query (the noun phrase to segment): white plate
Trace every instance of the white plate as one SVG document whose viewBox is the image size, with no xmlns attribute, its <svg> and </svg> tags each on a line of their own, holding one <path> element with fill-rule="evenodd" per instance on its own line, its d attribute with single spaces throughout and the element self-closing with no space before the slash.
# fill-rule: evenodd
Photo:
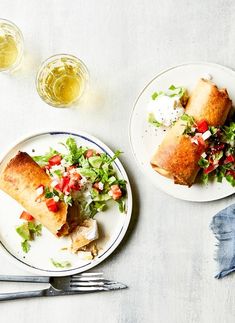
<svg viewBox="0 0 235 323">
<path fill-rule="evenodd" d="M 126 173 L 120 161 L 117 158 L 114 163 L 115 168 L 119 177 L 127 181 L 127 197 L 126 202 L 127 214 L 119 213 L 118 205 L 112 205 L 104 212 L 99 213 L 95 217 L 100 228 L 101 237 L 97 242 L 100 249 L 97 257 L 92 260 L 86 260 L 83 253 L 77 255 L 73 254 L 68 251 L 63 251 L 60 249 L 69 245 L 69 238 L 56 238 L 45 228 L 42 229 L 42 236 L 37 238 L 32 242 L 30 251 L 26 254 L 21 249 L 21 239 L 15 230 L 16 226 L 23 222 L 18 218 L 22 211 L 22 207 L 5 193 L 0 190 L 0 239 L 3 252 L 18 265 L 37 274 L 55 276 L 70 275 L 84 271 L 94 267 L 110 255 L 117 247 L 123 238 L 127 230 L 130 221 L 132 209 L 132 194 L 130 184 Z M 95 149 L 100 152 L 106 152 L 109 156 L 113 156 L 113 152 L 104 144 L 96 138 L 83 132 L 47 132 L 33 135 L 22 140 L 18 143 L 5 154 L 1 161 L 0 168 L 5 166 L 3 165 L 20 150 L 32 154 L 32 150 L 36 150 L 33 154 L 42 154 L 49 150 L 50 146 L 62 152 L 65 149 L 59 142 L 65 142 L 68 137 L 72 136 L 78 144 Z M 50 258 L 59 262 L 64 261 L 68 261 L 73 265 L 69 268 L 62 269 L 55 268 L 51 262 Z"/>
<path fill-rule="evenodd" d="M 216 200 L 230 195 L 234 193 L 234 189 L 226 180 L 221 183 L 214 182 L 207 185 L 195 184 L 190 188 L 180 185 L 176 185 L 169 179 L 162 176 L 153 170 L 150 165 L 150 160 L 156 149 L 163 139 L 164 133 L 161 129 L 157 129 L 147 122 L 147 108 L 148 104 L 151 100 L 151 96 L 153 92 L 161 90 L 167 90 L 170 85 L 183 86 L 187 88 L 190 92 L 196 84 L 199 78 L 205 77 L 209 74 L 213 77 L 212 81 L 214 81 L 218 86 L 227 88 L 230 97 L 235 103 L 235 93 L 234 89 L 235 79 L 235 72 L 230 69 L 220 65 L 209 63 L 202 63 L 186 63 L 166 70 L 157 75 L 143 90 L 140 94 L 134 106 L 130 121 L 129 130 L 130 140 L 133 153 L 138 164 L 143 172 L 153 183 L 156 187 L 169 194 L 177 198 L 185 200 L 202 202 Z"/>
</svg>

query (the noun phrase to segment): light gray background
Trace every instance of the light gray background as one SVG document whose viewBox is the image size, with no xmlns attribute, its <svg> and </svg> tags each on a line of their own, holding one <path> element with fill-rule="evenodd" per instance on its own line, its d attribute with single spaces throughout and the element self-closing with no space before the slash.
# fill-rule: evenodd
<svg viewBox="0 0 235 323">
<path fill-rule="evenodd" d="M 1 322 L 58 322 L 135 323 L 139 322 L 176 323 L 225 323 L 234 322 L 235 308 L 235 276 L 219 281 L 213 278 L 215 266 L 213 259 L 214 241 L 208 228 L 211 218 L 217 211 L 233 202 L 233 197 L 210 203 L 200 204 L 179 201 L 159 191 L 140 173 L 133 159 L 128 138 L 128 123 L 133 104 L 139 92 L 159 71 L 182 62 L 198 60 L 216 62 L 235 69 L 235 2 L 231 0 L 183 1 L 168 0 L 162 1 L 124 1 L 99 0 L 70 1 L 66 0 L 22 1 L 0 0 L 0 15 L 13 21 L 21 28 L 25 39 L 25 59 L 21 70 L 14 75 L 0 75 L 0 146 L 2 151 L 19 138 L 31 132 L 47 129 L 70 128 L 86 131 L 98 137 L 113 149 L 119 148 L 125 152 L 121 159 L 129 174 L 133 186 L 135 207 L 131 227 L 125 240 L 115 254 L 98 267 L 108 277 L 122 281 L 129 286 L 128 290 L 98 294 L 69 297 L 25 300 L 0 304 Z M 75 54 L 86 62 L 91 74 L 91 88 L 78 109 L 55 109 L 48 106 L 39 99 L 35 89 L 35 74 L 40 62 L 53 54 L 64 52 Z M 0 256 L 1 273 L 24 274 Z M 26 289 L 25 285 L 15 285 L 1 284 L 0 290 Z"/>
</svg>

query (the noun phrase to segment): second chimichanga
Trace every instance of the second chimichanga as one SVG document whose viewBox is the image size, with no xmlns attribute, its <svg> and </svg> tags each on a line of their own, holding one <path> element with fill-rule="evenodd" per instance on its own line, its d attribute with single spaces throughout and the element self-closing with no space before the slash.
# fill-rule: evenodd
<svg viewBox="0 0 235 323">
<path fill-rule="evenodd" d="M 149 116 L 149 121 L 156 126 L 170 126 L 162 142 L 152 157 L 151 162 L 153 169 L 162 175 L 173 179 L 176 184 L 186 185 L 190 187 L 194 183 L 199 172 L 201 169 L 201 178 L 206 183 L 210 177 L 216 177 L 219 182 L 224 176 L 233 186 L 235 185 L 234 154 L 234 149 L 230 134 L 234 132 L 235 123 L 226 121 L 231 110 L 232 104 L 226 89 L 219 89 L 212 81 L 205 79 L 200 79 L 190 96 L 184 88 L 179 88 L 171 86 L 168 93 L 160 92 L 153 94 L 152 110 Z M 166 120 L 165 115 L 160 113 L 160 104 L 164 105 L 171 120 Z"/>
</svg>

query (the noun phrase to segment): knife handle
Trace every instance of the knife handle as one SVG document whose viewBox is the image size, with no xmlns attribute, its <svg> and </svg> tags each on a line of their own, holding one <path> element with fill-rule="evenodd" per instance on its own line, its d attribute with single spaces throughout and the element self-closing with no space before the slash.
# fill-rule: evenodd
<svg viewBox="0 0 235 323">
<path fill-rule="evenodd" d="M 27 276 L 19 275 L 21 276 L 13 275 L 0 275 L 0 281 L 4 281 L 19 282 L 23 282 L 40 283 L 49 283 L 50 277 L 44 276 Z"/>
<path fill-rule="evenodd" d="M 26 298 L 38 297 L 45 296 L 47 289 L 44 289 L 42 290 L 29 291 L 21 292 L 4 293 L 0 293 L 0 301 L 12 300 Z"/>
</svg>

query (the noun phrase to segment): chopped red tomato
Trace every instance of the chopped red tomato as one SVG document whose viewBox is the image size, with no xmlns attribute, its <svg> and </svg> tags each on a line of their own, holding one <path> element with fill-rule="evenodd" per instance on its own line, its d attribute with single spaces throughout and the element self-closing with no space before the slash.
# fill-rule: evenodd
<svg viewBox="0 0 235 323">
<path fill-rule="evenodd" d="M 197 128 L 198 132 L 203 133 L 207 131 L 208 129 L 208 125 L 207 121 L 203 119 L 204 120 L 202 120 L 198 122 L 197 123 Z"/>
<path fill-rule="evenodd" d="M 63 177 L 62 177 L 60 181 L 55 187 L 55 189 L 60 190 L 58 191 L 65 192 L 63 191 L 67 190 L 70 180 L 71 179 L 67 176 Z"/>
<path fill-rule="evenodd" d="M 58 211 L 59 207 L 58 206 L 58 202 L 57 202 L 52 198 L 48 199 L 47 198 L 46 203 L 47 207 L 49 211 L 54 212 L 54 213 Z"/>
<path fill-rule="evenodd" d="M 97 182 L 93 184 L 93 188 L 94 188 L 98 191 L 100 191 L 99 184 L 98 182 Z"/>
<path fill-rule="evenodd" d="M 121 198 L 122 194 L 122 192 L 120 188 L 117 184 L 111 186 L 110 194 L 113 198 L 115 200 L 119 200 L 117 199 Z"/>
<path fill-rule="evenodd" d="M 60 155 L 56 155 L 52 157 L 49 159 L 49 164 L 50 166 L 59 165 L 61 164 L 62 157 Z"/>
<path fill-rule="evenodd" d="M 78 191 L 82 188 L 81 187 L 77 180 L 73 179 L 71 179 L 69 183 L 69 189 L 76 190 L 74 191 Z"/>
<path fill-rule="evenodd" d="M 85 153 L 85 157 L 88 158 L 92 157 L 94 154 L 93 150 L 92 149 L 88 149 Z"/>
<path fill-rule="evenodd" d="M 26 220 L 26 221 L 30 222 L 34 221 L 34 217 L 29 213 L 25 211 L 23 211 L 20 216 L 20 219 Z"/>
<path fill-rule="evenodd" d="M 206 168 L 204 169 L 204 173 L 207 174 L 208 174 L 214 170 L 218 165 L 210 164 L 212 165 L 210 165 Z"/>
<path fill-rule="evenodd" d="M 234 162 L 234 160 L 235 160 L 233 155 L 229 155 L 229 157 L 228 155 L 224 161 L 224 164 L 226 164 Z"/>
</svg>

